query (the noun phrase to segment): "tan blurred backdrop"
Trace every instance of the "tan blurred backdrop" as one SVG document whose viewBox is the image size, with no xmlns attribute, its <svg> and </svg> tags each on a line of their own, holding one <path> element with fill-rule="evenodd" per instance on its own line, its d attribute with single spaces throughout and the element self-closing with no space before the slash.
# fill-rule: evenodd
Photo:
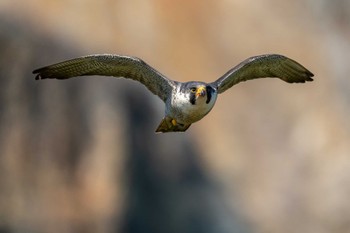
<svg viewBox="0 0 350 233">
<path fill-rule="evenodd" d="M 262 2 L 250 0 L 199 1 L 141 0 L 116 1 L 110 0 L 1 0 L 0 6 L 0 232 L 202 232 L 341 233 L 350 232 L 350 62 L 350 2 L 342 0 L 327 1 L 311 0 L 282 1 L 268 0 Z M 280 53 L 293 58 L 311 70 L 316 75 L 313 83 L 290 85 L 275 79 L 256 80 L 240 84 L 219 96 L 216 106 L 208 116 L 194 125 L 185 133 L 156 135 L 153 131 L 163 116 L 163 103 L 156 97 L 150 95 L 142 85 L 128 80 L 99 77 L 88 77 L 62 81 L 49 80 L 35 81 L 31 70 L 69 58 L 96 53 L 113 53 L 140 57 L 170 78 L 181 81 L 198 80 L 213 81 L 239 62 L 251 56 L 266 53 Z"/>
</svg>

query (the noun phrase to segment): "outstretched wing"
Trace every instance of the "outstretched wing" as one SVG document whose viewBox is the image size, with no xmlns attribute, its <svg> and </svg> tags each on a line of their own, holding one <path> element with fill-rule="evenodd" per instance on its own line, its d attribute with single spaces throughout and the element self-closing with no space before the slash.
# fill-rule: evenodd
<svg viewBox="0 0 350 233">
<path fill-rule="evenodd" d="M 255 79 L 261 78 L 272 77 L 279 78 L 289 83 L 303 83 L 307 81 L 314 81 L 311 77 L 315 76 L 312 73 L 300 64 L 293 60 L 282 55 L 272 54 L 268 54 L 266 55 L 262 55 L 249 58 L 245 60 L 230 70 L 225 74 L 217 80 L 211 84 L 217 87 L 218 93 L 222 93 L 234 85 L 240 82 Z"/>
<path fill-rule="evenodd" d="M 66 79 L 78 76 L 96 75 L 107 76 L 122 77 L 138 81 L 144 85 L 154 94 L 160 97 L 165 102 L 175 85 L 174 81 L 168 79 L 163 75 L 140 59 L 133 57 L 115 55 L 105 54 L 100 55 L 91 55 L 64 61 L 59 63 L 34 70 L 32 74 L 37 74 L 35 79 Z"/>
</svg>

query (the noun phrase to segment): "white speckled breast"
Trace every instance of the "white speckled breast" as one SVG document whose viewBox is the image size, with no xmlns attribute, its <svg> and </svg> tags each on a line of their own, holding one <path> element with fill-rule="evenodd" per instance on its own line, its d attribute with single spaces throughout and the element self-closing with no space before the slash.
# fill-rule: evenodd
<svg viewBox="0 0 350 233">
<path fill-rule="evenodd" d="M 206 104 L 207 96 L 199 97 L 194 105 L 190 103 L 189 98 L 189 94 L 177 93 L 177 95 L 173 97 L 169 103 L 166 103 L 166 115 L 177 120 L 180 123 L 184 124 L 188 124 L 193 123 L 201 119 L 207 114 L 208 114 L 213 107 L 216 101 L 217 97 L 217 93 L 213 93 L 210 102 Z"/>
</svg>

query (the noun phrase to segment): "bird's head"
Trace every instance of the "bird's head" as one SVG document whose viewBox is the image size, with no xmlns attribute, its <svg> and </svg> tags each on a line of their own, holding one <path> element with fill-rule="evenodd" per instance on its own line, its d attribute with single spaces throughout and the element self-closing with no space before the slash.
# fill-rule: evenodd
<svg viewBox="0 0 350 233">
<path fill-rule="evenodd" d="M 215 92 L 214 88 L 209 85 L 205 83 L 199 82 L 189 82 L 187 83 L 186 83 L 183 91 L 187 92 L 188 96 L 189 96 L 189 100 L 192 105 L 194 105 L 199 101 L 204 101 L 207 105 L 210 101 L 214 92 Z"/>
</svg>

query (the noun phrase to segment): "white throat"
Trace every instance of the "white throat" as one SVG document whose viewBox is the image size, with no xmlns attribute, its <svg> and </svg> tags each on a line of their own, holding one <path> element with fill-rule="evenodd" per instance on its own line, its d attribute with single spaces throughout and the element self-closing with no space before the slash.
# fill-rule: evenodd
<svg viewBox="0 0 350 233">
<path fill-rule="evenodd" d="M 188 93 L 177 92 L 177 93 L 172 99 L 169 107 L 167 107 L 166 114 L 167 115 L 177 119 L 178 122 L 188 123 L 192 123 L 197 121 L 203 118 L 207 114 L 208 114 L 213 107 L 216 101 L 217 97 L 217 93 L 212 93 L 211 99 L 210 99 L 209 103 L 206 103 L 207 99 L 207 95 L 199 96 L 196 100 L 194 105 L 190 101 L 190 94 Z"/>
</svg>

